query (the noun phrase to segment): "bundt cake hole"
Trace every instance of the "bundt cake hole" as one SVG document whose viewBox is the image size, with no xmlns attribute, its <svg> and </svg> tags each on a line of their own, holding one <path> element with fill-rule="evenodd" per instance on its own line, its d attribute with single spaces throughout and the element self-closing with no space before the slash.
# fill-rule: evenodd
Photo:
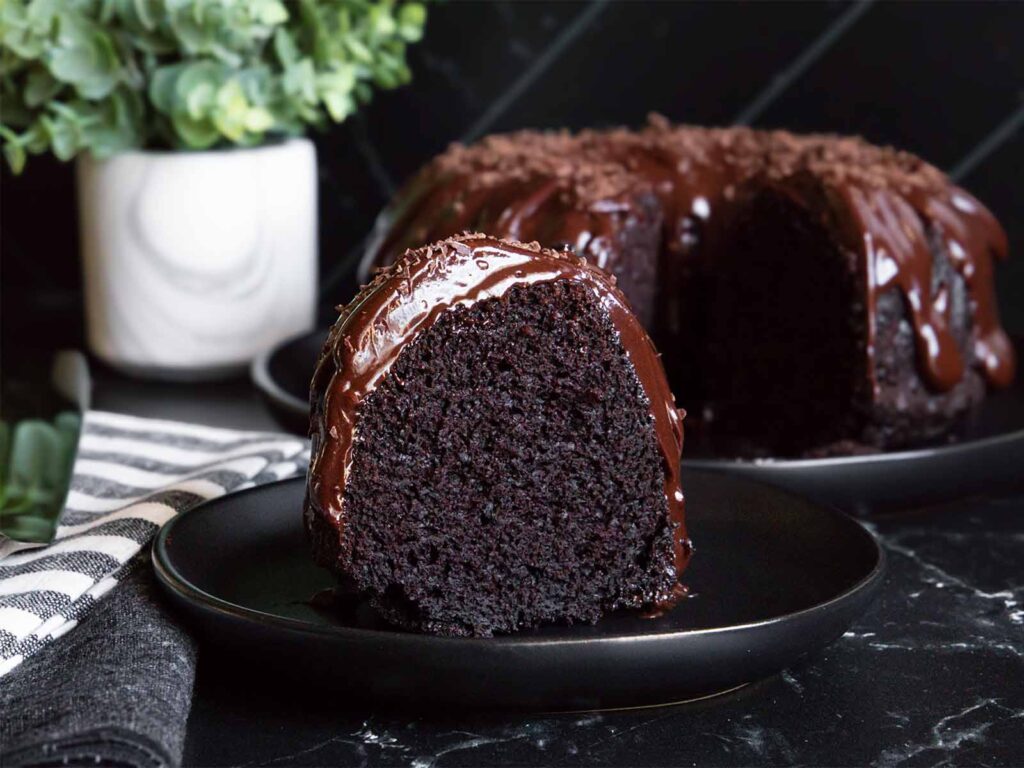
<svg viewBox="0 0 1024 768">
<path fill-rule="evenodd" d="M 718 450 L 746 453 L 756 450 L 782 456 L 798 454 L 808 444 L 825 445 L 840 439 L 848 429 L 848 416 L 855 407 L 854 372 L 866 357 L 860 335 L 852 325 L 848 307 L 857 291 L 852 271 L 823 226 L 784 194 L 768 188 L 759 190 L 745 203 L 737 203 L 733 218 L 722 222 L 722 230 L 714 233 L 716 257 L 705 278 L 706 316 L 710 318 L 703 353 L 706 389 Z"/>
</svg>

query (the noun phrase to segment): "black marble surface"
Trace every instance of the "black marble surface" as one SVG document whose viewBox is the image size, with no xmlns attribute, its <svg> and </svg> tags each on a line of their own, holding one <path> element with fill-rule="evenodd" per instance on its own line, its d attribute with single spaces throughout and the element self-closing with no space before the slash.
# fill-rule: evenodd
<svg viewBox="0 0 1024 768">
<path fill-rule="evenodd" d="M 259 669 L 241 670 L 207 649 L 202 650 L 184 762 L 196 766 L 247 765 L 294 766 L 329 765 L 494 766 L 865 765 L 895 766 L 954 765 L 1018 766 L 1024 764 L 1024 497 L 952 501 L 945 506 L 867 521 L 889 553 L 889 573 L 877 604 L 842 639 L 804 665 L 732 693 L 697 702 L 626 711 L 561 714 L 493 714 L 378 711 L 356 702 L 357 691 L 318 693 L 268 681 Z M 273 428 L 271 420 L 246 382 L 192 386 L 143 384 L 100 371 L 96 401 L 99 408 L 234 427 Z"/>
</svg>

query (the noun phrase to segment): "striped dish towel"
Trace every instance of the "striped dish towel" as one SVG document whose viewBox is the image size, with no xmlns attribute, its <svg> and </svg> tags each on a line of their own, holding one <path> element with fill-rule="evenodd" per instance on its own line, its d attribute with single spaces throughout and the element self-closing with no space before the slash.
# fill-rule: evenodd
<svg viewBox="0 0 1024 768">
<path fill-rule="evenodd" d="M 43 548 L 30 548 L 0 536 L 0 677 L 9 672 L 28 657 L 73 628 L 104 594 L 117 584 L 126 563 L 141 550 L 165 521 L 202 501 L 240 489 L 302 473 L 308 465 L 308 442 L 289 435 L 236 431 L 92 411 L 86 417 L 65 511 L 53 542 Z"/>
</svg>

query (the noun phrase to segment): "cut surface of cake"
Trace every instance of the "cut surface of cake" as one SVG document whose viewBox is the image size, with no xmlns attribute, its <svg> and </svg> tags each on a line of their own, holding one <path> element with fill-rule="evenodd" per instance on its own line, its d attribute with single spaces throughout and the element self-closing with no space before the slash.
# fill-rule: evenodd
<svg viewBox="0 0 1024 768">
<path fill-rule="evenodd" d="M 577 255 L 469 234 L 409 252 L 379 274 L 342 311 L 327 340 L 312 384 L 312 457 L 304 519 L 317 561 L 338 575 L 343 588 L 365 598 L 390 622 L 414 630 L 447 635 L 483 636 L 555 622 L 591 622 L 616 609 L 666 610 L 683 594 L 678 580 L 690 556 L 679 476 L 682 424 L 655 348 L 612 278 Z"/>
<path fill-rule="evenodd" d="M 898 448 L 943 438 L 990 387 L 1006 386 L 1015 375 L 1013 349 L 999 322 L 994 295 L 994 262 L 1007 254 L 1006 236 L 988 209 L 939 171 L 913 155 L 850 138 L 747 129 L 676 126 L 654 117 L 645 129 L 548 133 L 525 132 L 488 138 L 470 147 L 454 146 L 422 170 L 383 215 L 362 267 L 364 278 L 373 266 L 390 263 L 401 249 L 473 227 L 501 236 L 525 232 L 545 245 L 568 245 L 614 274 L 662 352 L 669 377 L 702 440 L 734 454 L 795 456 L 844 450 Z"/>
</svg>

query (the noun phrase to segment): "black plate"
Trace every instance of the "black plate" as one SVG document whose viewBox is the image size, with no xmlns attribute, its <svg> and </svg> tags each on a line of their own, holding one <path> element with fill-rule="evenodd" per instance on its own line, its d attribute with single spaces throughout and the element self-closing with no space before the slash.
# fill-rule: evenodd
<svg viewBox="0 0 1024 768">
<path fill-rule="evenodd" d="M 153 558 L 159 581 L 208 641 L 227 647 L 230 655 L 245 654 L 261 675 L 274 668 L 299 684 L 317 682 L 343 693 L 402 703 L 554 709 L 632 706 L 683 700 L 734 688 L 781 670 L 837 639 L 864 609 L 881 581 L 884 557 L 872 536 L 850 518 L 758 483 L 691 470 L 685 474 L 690 530 L 698 550 L 684 580 L 694 595 L 665 616 L 648 620 L 633 612 L 609 616 L 594 626 L 551 626 L 524 633 L 485 639 L 440 638 L 389 629 L 363 607 L 345 613 L 314 607 L 309 599 L 332 585 L 331 575 L 312 564 L 300 522 L 304 480 L 286 481 L 210 501 L 174 519 L 163 528 L 154 545 Z"/>
<path fill-rule="evenodd" d="M 957 442 L 940 446 L 870 455 L 800 460 L 743 460 L 684 456 L 684 466 L 738 474 L 790 490 L 820 502 L 857 514 L 879 513 L 925 505 L 973 495 L 1006 493 L 1024 489 L 1024 387 L 1024 374 L 1008 390 L 991 393 L 970 420 Z M 305 435 L 308 430 L 308 387 L 315 362 L 326 337 L 326 328 L 289 340 L 252 363 L 252 379 L 278 421 L 289 430 Z M 1018 358 L 1024 360 L 1024 340 L 1016 339 Z"/>
<path fill-rule="evenodd" d="M 254 359 L 250 371 L 253 382 L 276 420 L 286 429 L 297 434 L 308 435 L 309 419 L 309 396 L 310 384 L 316 363 L 327 336 L 329 328 L 322 328 L 285 341 Z"/>
</svg>

